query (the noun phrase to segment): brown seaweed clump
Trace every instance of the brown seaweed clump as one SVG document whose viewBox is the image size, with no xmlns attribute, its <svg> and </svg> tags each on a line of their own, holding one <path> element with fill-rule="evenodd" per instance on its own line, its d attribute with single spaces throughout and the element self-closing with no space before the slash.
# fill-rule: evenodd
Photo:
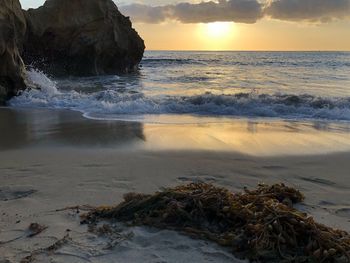
<svg viewBox="0 0 350 263">
<path fill-rule="evenodd" d="M 343 231 L 334 229 L 315 222 L 314 219 L 292 207 L 293 203 L 301 202 L 304 197 L 300 192 L 283 184 L 278 184 L 270 186 L 260 185 L 254 190 L 235 194 L 226 189 L 203 183 L 194 183 L 186 185 L 167 189 L 152 195 L 147 195 L 130 193 L 125 196 L 125 201 L 115 207 L 105 207 L 97 208 L 82 216 L 82 222 L 93 226 L 102 220 L 113 220 L 126 222 L 135 225 L 145 225 L 160 228 L 176 230 L 196 238 L 210 239 L 221 245 L 232 247 L 234 255 L 238 257 L 260 262 L 350 262 L 350 235 Z"/>
</svg>

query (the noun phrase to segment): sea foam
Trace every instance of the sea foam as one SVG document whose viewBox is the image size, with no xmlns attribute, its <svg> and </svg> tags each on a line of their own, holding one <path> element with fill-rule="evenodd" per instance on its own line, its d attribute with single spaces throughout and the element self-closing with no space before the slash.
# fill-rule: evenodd
<svg viewBox="0 0 350 263">
<path fill-rule="evenodd" d="M 139 72 L 122 76 L 102 76 L 82 78 L 71 77 L 51 79 L 42 72 L 30 69 L 28 73 L 29 80 L 35 88 L 26 90 L 8 103 L 15 107 L 39 107 L 76 110 L 81 112 L 88 118 L 106 119 L 143 120 L 145 115 L 153 115 L 152 119 L 160 115 L 174 115 L 240 118 L 274 118 L 299 120 L 310 119 L 333 121 L 350 121 L 350 92 L 348 88 L 350 84 L 349 72 L 350 60 L 350 53 L 342 52 L 146 52 Z"/>
<path fill-rule="evenodd" d="M 40 89 L 30 89 L 23 92 L 20 96 L 13 98 L 10 102 L 10 106 L 23 107 L 41 107 L 59 109 L 69 109 L 82 112 L 87 117 L 92 117 L 97 115 L 104 119 L 115 119 L 117 114 L 119 119 L 122 114 L 126 120 L 129 116 L 152 114 L 187 114 L 201 116 L 265 117 L 288 119 L 313 119 L 336 120 L 350 121 L 350 98 L 328 98 L 318 97 L 306 94 L 298 95 L 282 94 L 278 93 L 274 94 L 240 93 L 227 95 L 207 93 L 189 96 L 148 96 L 141 92 L 130 91 L 121 92 L 117 89 L 111 89 L 101 90 L 96 92 L 84 93 L 73 90 L 66 90 L 62 91 L 57 87 L 57 83 L 51 80 L 41 72 L 31 70 L 29 73 L 29 79 Z"/>
</svg>

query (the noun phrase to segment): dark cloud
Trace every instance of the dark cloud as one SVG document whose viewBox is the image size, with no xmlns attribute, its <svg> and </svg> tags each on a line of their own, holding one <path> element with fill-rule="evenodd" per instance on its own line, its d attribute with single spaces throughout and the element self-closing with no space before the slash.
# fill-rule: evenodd
<svg viewBox="0 0 350 263">
<path fill-rule="evenodd" d="M 159 23 L 169 19 L 169 15 L 167 15 L 167 6 L 156 6 L 156 7 L 143 4 L 130 4 L 132 5 L 122 6 L 119 8 L 121 12 L 131 17 L 133 21 L 137 22 L 152 23 Z"/>
<path fill-rule="evenodd" d="M 262 17 L 262 6 L 255 0 L 232 0 L 226 1 L 224 0 L 217 3 L 213 2 L 204 2 L 197 4 L 181 3 L 176 5 L 172 7 L 173 14 L 173 18 L 182 22 L 187 23 L 207 22 L 226 21 L 230 21 L 244 23 L 254 23 Z"/>
<path fill-rule="evenodd" d="M 277 0 L 271 2 L 265 9 L 265 14 L 270 16 L 275 19 L 297 21 L 325 22 L 332 20 L 337 19 L 345 18 L 350 16 L 350 0 Z"/>
<path fill-rule="evenodd" d="M 268 16 L 275 19 L 294 21 L 326 22 L 337 19 L 342 19 L 350 16 L 350 0 L 220 0 L 216 2 L 211 1 L 194 4 L 185 2 L 172 5 L 157 6 L 153 6 L 142 4 L 133 4 L 120 7 L 121 11 L 132 18 L 134 22 L 155 23 L 159 23 L 168 20 L 176 20 L 185 23 L 204 23 L 224 21 L 242 23 L 254 23 L 265 16 Z"/>
<path fill-rule="evenodd" d="M 130 16 L 135 22 L 158 23 L 170 19 L 179 21 L 185 23 L 198 23 L 203 22 L 203 23 L 219 21 L 230 21 L 242 23 L 254 23 L 262 17 L 262 5 L 256 0 L 221 0 L 218 2 L 202 2 L 197 4 L 187 3 L 181 3 L 174 5 L 157 6 L 155 7 L 142 4 L 134 4 L 120 7 L 121 11 Z"/>
</svg>

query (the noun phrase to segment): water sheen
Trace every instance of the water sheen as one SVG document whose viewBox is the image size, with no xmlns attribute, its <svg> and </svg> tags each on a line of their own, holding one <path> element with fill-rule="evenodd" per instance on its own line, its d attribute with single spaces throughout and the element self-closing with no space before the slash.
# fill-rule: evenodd
<svg viewBox="0 0 350 263">
<path fill-rule="evenodd" d="M 77 110 L 84 113 L 85 117 L 100 119 L 119 119 L 143 121 L 161 119 L 165 116 L 182 115 L 214 117 L 244 118 L 248 117 L 290 119 L 312 119 L 332 121 L 350 121 L 350 52 L 193 52 L 147 51 L 137 73 L 131 75 L 57 79 L 49 78 L 43 73 L 30 69 L 29 74 L 30 79 L 39 86 L 42 90 L 30 90 L 11 100 L 10 105 L 16 107 L 39 107 Z"/>
</svg>

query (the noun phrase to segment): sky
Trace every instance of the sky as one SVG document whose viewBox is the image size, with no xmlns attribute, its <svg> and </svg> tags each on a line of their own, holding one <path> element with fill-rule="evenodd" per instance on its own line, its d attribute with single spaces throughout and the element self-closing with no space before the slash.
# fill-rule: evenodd
<svg viewBox="0 0 350 263">
<path fill-rule="evenodd" d="M 350 0 L 215 0 L 211 1 L 189 0 L 115 0 L 117 5 L 122 13 L 130 17 L 134 27 L 145 41 L 146 46 L 148 50 L 273 50 L 277 51 L 288 50 L 345 50 L 350 51 Z M 44 0 L 20 0 L 24 9 L 37 7 L 43 4 Z"/>
</svg>

